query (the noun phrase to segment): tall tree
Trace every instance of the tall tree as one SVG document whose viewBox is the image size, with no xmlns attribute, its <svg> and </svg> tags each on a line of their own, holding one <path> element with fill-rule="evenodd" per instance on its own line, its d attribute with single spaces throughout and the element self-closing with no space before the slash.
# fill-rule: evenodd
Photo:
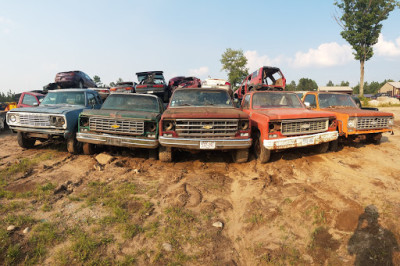
<svg viewBox="0 0 400 266">
<path fill-rule="evenodd" d="M 222 70 L 225 70 L 228 74 L 228 79 L 234 90 L 238 87 L 242 81 L 248 74 L 248 70 L 246 67 L 247 59 L 244 55 L 242 50 L 234 50 L 228 47 L 222 55 L 220 61 L 222 65 Z"/>
<path fill-rule="evenodd" d="M 347 81 L 341 81 L 340 86 L 349 86 L 349 82 Z"/>
<path fill-rule="evenodd" d="M 286 90 L 291 91 L 296 91 L 296 83 L 295 81 L 291 81 L 290 83 L 286 85 Z"/>
<path fill-rule="evenodd" d="M 330 79 L 329 82 L 325 85 L 328 86 L 334 86 L 334 84 Z"/>
<path fill-rule="evenodd" d="M 307 78 L 300 78 L 298 84 L 296 88 L 297 91 L 316 91 L 318 89 L 318 85 L 317 84 L 314 80 Z"/>
<path fill-rule="evenodd" d="M 377 43 L 382 27 L 382 22 L 388 18 L 390 12 L 399 4 L 397 0 L 337 0 L 334 4 L 342 11 L 341 17 L 334 17 L 338 23 L 342 28 L 341 35 L 353 48 L 355 59 L 360 62 L 360 96 L 363 96 L 364 74 L 364 63 L 373 56 L 373 45 Z"/>
<path fill-rule="evenodd" d="M 93 80 L 96 84 L 98 87 L 101 83 L 101 78 L 99 76 L 95 75 L 94 77 L 93 75 Z"/>
</svg>

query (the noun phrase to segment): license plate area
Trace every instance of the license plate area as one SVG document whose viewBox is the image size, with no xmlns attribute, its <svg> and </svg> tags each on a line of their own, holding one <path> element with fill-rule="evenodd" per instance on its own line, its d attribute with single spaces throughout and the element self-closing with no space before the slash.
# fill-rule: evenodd
<svg viewBox="0 0 400 266">
<path fill-rule="evenodd" d="M 314 144 L 314 138 L 312 137 L 308 138 L 306 138 L 302 139 L 303 146 L 304 145 L 310 145 Z"/>
<path fill-rule="evenodd" d="M 200 149 L 215 149 L 216 147 L 216 142 L 212 141 L 200 141 Z"/>
<path fill-rule="evenodd" d="M 122 140 L 120 139 L 107 138 L 107 144 L 112 145 L 121 145 Z"/>
</svg>

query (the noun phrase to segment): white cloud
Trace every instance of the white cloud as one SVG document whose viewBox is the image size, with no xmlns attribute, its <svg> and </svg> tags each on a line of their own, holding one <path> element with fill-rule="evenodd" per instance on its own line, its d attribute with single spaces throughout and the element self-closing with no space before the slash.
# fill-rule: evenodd
<svg viewBox="0 0 400 266">
<path fill-rule="evenodd" d="M 386 41 L 385 41 L 383 36 L 384 35 L 380 34 L 376 45 L 374 45 L 375 51 L 376 49 L 376 54 L 383 56 L 393 57 L 398 56 L 400 56 L 400 37 L 399 37 L 394 41 L 396 42 Z"/>
<path fill-rule="evenodd" d="M 257 51 L 251 51 L 249 50 L 244 52 L 244 55 L 247 59 L 247 65 L 246 65 L 250 72 L 259 68 L 259 67 L 266 66 L 277 66 L 281 64 L 282 62 L 288 60 L 283 57 L 284 56 L 279 56 L 275 58 L 270 58 L 266 55 L 261 55 L 263 56 L 258 55 Z"/>
<path fill-rule="evenodd" d="M 189 76 L 194 76 L 198 77 L 200 76 L 204 76 L 209 73 L 209 68 L 205 66 L 201 67 L 197 69 L 189 69 Z"/>
<path fill-rule="evenodd" d="M 343 65 L 352 60 L 353 60 L 352 50 L 351 46 L 347 45 L 340 45 L 335 42 L 329 43 L 324 43 L 320 45 L 317 49 L 309 49 L 307 53 L 301 52 L 297 52 L 294 59 L 290 63 L 295 67 L 307 67 L 311 66 L 328 67 L 332 66 Z"/>
</svg>

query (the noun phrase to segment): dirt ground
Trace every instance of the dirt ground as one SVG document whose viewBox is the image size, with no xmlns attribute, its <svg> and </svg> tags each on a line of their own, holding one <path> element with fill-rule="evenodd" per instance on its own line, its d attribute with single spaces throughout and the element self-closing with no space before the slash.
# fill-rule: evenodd
<svg viewBox="0 0 400 266">
<path fill-rule="evenodd" d="M 112 157 L 110 162 L 101 166 L 93 156 L 67 154 L 63 145 L 39 144 L 34 149 L 24 150 L 18 146 L 15 135 L 5 132 L 0 133 L 0 253 L 0 264 L 88 264 L 127 265 L 131 264 L 252 265 L 352 265 L 356 262 L 366 265 L 371 260 L 381 265 L 392 261 L 394 265 L 400 265 L 399 243 L 400 239 L 400 107 L 379 109 L 395 113 L 394 135 L 385 134 L 380 145 L 364 143 L 360 145 L 342 144 L 337 152 L 316 154 L 310 149 L 294 149 L 272 155 L 271 163 L 260 164 L 253 158 L 246 164 L 233 164 L 228 153 L 178 153 L 174 163 L 165 163 L 147 158 L 147 151 L 122 149 L 107 150 L 102 152 Z M 17 229 L 6 231 L 9 225 L 14 225 Z M 26 234 L 22 231 L 27 227 L 31 229 Z"/>
</svg>

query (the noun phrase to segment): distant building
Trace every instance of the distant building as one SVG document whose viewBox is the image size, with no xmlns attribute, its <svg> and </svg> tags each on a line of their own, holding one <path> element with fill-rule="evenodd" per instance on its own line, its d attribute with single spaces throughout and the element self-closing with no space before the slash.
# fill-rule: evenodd
<svg viewBox="0 0 400 266">
<path fill-rule="evenodd" d="M 325 92 L 339 92 L 348 94 L 352 94 L 353 92 L 352 88 L 348 86 L 326 86 L 322 87 L 318 87 L 318 91 Z"/>
<path fill-rule="evenodd" d="M 387 82 L 386 84 L 382 86 L 379 90 L 379 93 L 386 93 L 390 95 L 390 96 L 399 95 L 400 95 L 400 82 Z"/>
</svg>

